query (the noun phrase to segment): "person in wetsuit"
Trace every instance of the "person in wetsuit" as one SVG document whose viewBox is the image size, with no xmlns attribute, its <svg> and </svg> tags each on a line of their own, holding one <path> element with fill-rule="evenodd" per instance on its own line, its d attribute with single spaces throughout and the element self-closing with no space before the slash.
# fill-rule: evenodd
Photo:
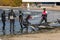
<svg viewBox="0 0 60 40">
<path fill-rule="evenodd" d="M 3 25 L 3 30 L 2 28 L 3 31 L 4 36 L 5 34 L 5 26 L 6 18 L 5 11 L 3 11 L 2 15 L 1 13 L 1 18 Z"/>
<path fill-rule="evenodd" d="M 13 9 L 10 10 L 12 11 L 8 14 L 8 18 L 10 21 L 10 34 L 12 34 L 13 33 L 14 35 L 14 28 L 15 18 L 16 16 L 14 12 L 13 13 Z M 12 31 L 13 31 L 13 32 L 12 33 Z"/>
<path fill-rule="evenodd" d="M 23 23 L 23 15 L 22 11 L 19 11 L 19 21 L 21 28 L 21 34 L 23 31 L 23 25 L 22 27 Z"/>
<path fill-rule="evenodd" d="M 43 8 L 42 17 L 40 24 L 40 26 L 42 22 L 45 21 L 46 24 L 47 22 L 47 13 L 46 8 Z"/>
<path fill-rule="evenodd" d="M 28 28 L 29 24 L 31 24 L 28 20 L 32 18 L 31 15 L 28 15 L 25 19 L 25 23 L 22 24 L 24 25 L 26 29 L 26 33 L 28 33 Z"/>
</svg>

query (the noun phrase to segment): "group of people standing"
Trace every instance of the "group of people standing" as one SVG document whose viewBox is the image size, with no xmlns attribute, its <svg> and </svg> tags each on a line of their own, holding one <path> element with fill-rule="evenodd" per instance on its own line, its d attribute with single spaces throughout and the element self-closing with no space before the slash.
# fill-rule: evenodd
<svg viewBox="0 0 60 40">
<path fill-rule="evenodd" d="M 31 24 L 28 20 L 33 17 L 30 16 L 32 15 L 28 15 L 25 19 L 26 23 L 24 23 L 23 19 L 23 15 L 22 11 L 19 11 L 19 22 L 21 27 L 21 31 L 20 29 L 21 33 L 23 33 L 23 25 L 24 25 L 26 29 L 26 34 L 28 31 L 28 25 Z M 10 20 L 10 34 L 12 34 L 13 33 L 14 35 L 14 25 L 16 16 L 14 12 L 13 13 L 13 9 L 11 9 L 11 13 L 10 11 L 8 15 L 8 20 Z M 3 31 L 4 36 L 5 34 L 5 26 L 6 18 L 5 11 L 3 11 L 2 15 L 1 13 L 1 18 L 3 25 L 3 30 L 2 28 Z M 44 19 L 47 24 L 47 13 L 46 8 L 44 8 L 42 14 L 42 18 L 40 24 L 40 26 L 42 22 Z M 13 31 L 13 32 L 12 33 L 12 31 Z"/>
<path fill-rule="evenodd" d="M 13 11 L 12 9 L 11 11 L 8 15 L 8 20 L 10 20 L 10 34 L 11 32 L 12 27 L 13 29 L 13 34 L 14 32 L 14 25 L 15 19 L 14 19 L 16 16 Z M 3 11 L 2 15 L 1 13 L 1 18 L 3 25 L 3 30 L 2 28 L 3 31 L 4 36 L 5 34 L 5 26 L 6 18 L 5 11 Z"/>
<path fill-rule="evenodd" d="M 8 19 L 10 22 L 10 34 L 14 34 L 14 28 L 15 24 L 14 26 L 16 16 L 14 12 L 13 13 L 13 9 L 11 9 L 11 13 L 10 11 L 8 15 Z M 19 11 L 19 21 L 21 28 L 21 34 L 23 31 L 23 24 L 25 26 L 26 30 L 28 30 L 28 26 L 27 28 L 29 21 L 28 23 L 28 19 L 30 18 L 30 15 L 28 15 L 25 19 L 25 20 L 27 24 L 22 23 L 24 22 L 23 19 L 23 15 L 22 11 Z M 1 18 L 3 25 L 3 30 L 2 28 L 3 31 L 4 36 L 5 34 L 5 26 L 6 18 L 5 11 L 3 11 L 2 15 L 1 13 Z"/>
</svg>

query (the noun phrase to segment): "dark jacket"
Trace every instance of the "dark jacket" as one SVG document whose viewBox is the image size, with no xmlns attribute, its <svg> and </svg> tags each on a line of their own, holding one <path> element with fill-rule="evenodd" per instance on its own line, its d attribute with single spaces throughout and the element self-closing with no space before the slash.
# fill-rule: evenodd
<svg viewBox="0 0 60 40">
<path fill-rule="evenodd" d="M 31 23 L 28 21 L 31 17 L 31 15 L 28 15 L 25 20 L 27 20 L 25 21 L 29 24 Z"/>
<path fill-rule="evenodd" d="M 23 16 L 21 15 L 19 15 L 19 22 L 22 22 L 23 20 Z"/>
<path fill-rule="evenodd" d="M 10 20 L 10 16 L 13 16 L 14 19 L 16 16 L 14 12 L 10 12 L 8 15 L 8 19 Z"/>
<path fill-rule="evenodd" d="M 19 22 L 22 23 L 23 21 L 23 15 L 22 11 L 19 11 Z"/>
<path fill-rule="evenodd" d="M 28 15 L 25 20 L 28 21 L 29 20 L 31 16 L 29 15 Z"/>
<path fill-rule="evenodd" d="M 4 11 L 1 15 L 1 19 L 2 21 L 6 21 L 6 18 L 5 13 Z"/>
</svg>

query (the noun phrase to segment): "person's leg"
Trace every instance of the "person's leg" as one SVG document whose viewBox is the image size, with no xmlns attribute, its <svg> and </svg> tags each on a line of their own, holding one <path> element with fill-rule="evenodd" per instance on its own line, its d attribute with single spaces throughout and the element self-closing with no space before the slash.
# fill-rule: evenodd
<svg viewBox="0 0 60 40">
<path fill-rule="evenodd" d="M 23 31 L 22 20 L 20 23 L 21 29 L 21 34 Z"/>
<path fill-rule="evenodd" d="M 47 22 L 47 16 L 45 19 L 45 25 L 49 26 Z"/>
<path fill-rule="evenodd" d="M 15 24 L 15 20 L 12 21 L 13 25 L 12 23 L 13 27 L 13 35 L 15 30 L 14 29 Z"/>
<path fill-rule="evenodd" d="M 41 26 L 41 22 L 42 23 L 44 19 L 42 17 L 40 24 Z"/>
<path fill-rule="evenodd" d="M 45 23 L 47 23 L 47 17 L 45 17 Z"/>
<path fill-rule="evenodd" d="M 26 33 L 28 33 L 28 24 L 26 24 Z"/>
<path fill-rule="evenodd" d="M 5 36 L 5 20 L 3 23 L 3 33 Z"/>
<path fill-rule="evenodd" d="M 21 18 L 19 21 L 21 29 L 22 30 L 20 30 L 22 34 L 23 31 L 22 22 Z"/>
<path fill-rule="evenodd" d="M 10 35 L 12 32 L 12 20 L 10 20 Z"/>
<path fill-rule="evenodd" d="M 26 33 L 28 33 L 28 25 L 27 24 L 23 24 L 25 27 L 22 29 L 26 28 Z"/>
<path fill-rule="evenodd" d="M 28 31 L 27 24 L 23 24 L 25 27 L 22 29 L 26 28 L 26 33 L 28 33 Z"/>
</svg>

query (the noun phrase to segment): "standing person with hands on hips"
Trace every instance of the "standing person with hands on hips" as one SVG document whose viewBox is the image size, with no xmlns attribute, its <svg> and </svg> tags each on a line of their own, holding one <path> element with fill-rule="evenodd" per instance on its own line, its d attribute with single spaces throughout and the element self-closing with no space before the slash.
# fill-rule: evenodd
<svg viewBox="0 0 60 40">
<path fill-rule="evenodd" d="M 10 34 L 13 33 L 14 35 L 14 28 L 15 18 L 16 16 L 14 12 L 13 13 L 13 9 L 10 10 L 12 11 L 8 14 L 8 18 L 10 21 Z M 12 31 L 13 31 L 13 32 L 12 33 Z"/>
</svg>

